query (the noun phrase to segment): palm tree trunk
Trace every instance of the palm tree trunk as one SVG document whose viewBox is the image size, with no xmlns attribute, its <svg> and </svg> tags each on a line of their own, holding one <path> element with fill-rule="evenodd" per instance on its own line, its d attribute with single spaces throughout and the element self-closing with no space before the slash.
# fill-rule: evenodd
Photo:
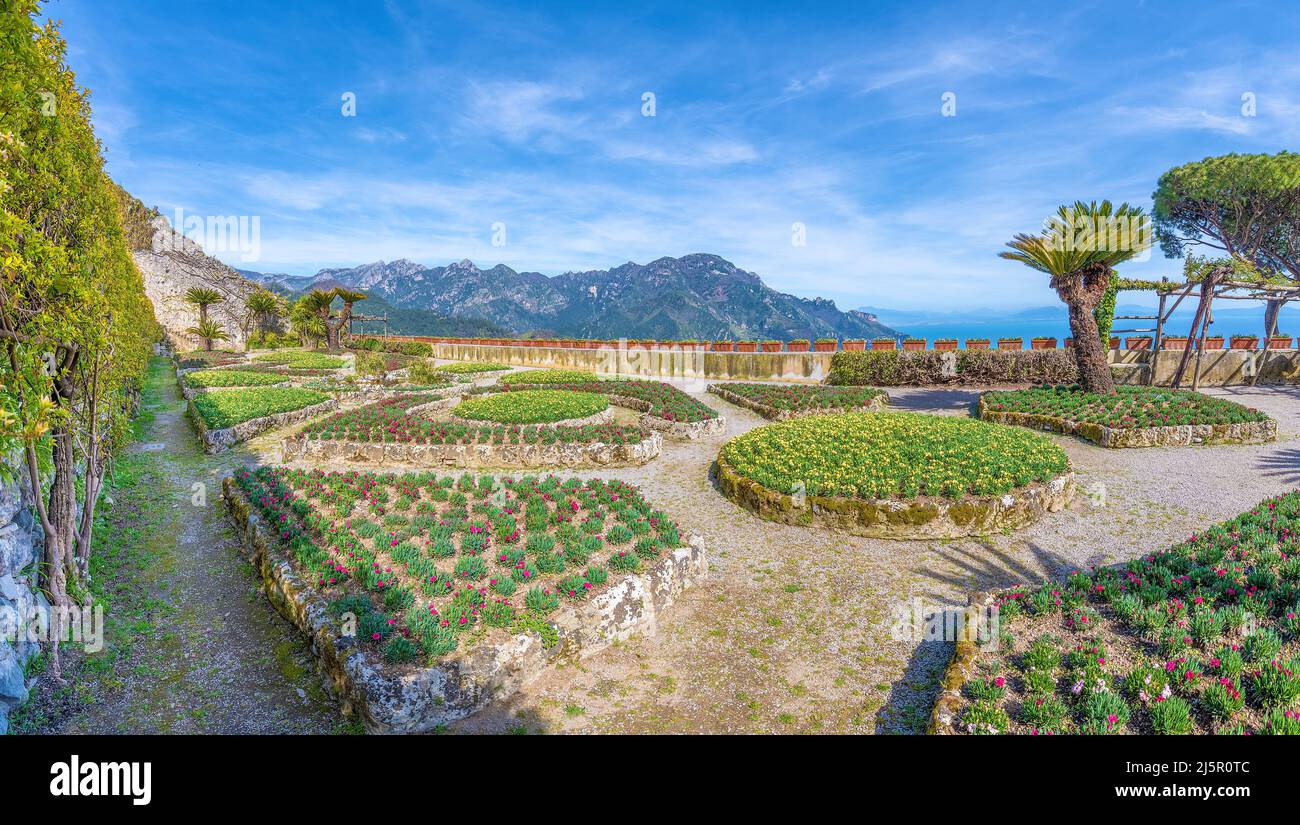
<svg viewBox="0 0 1300 825">
<path fill-rule="evenodd" d="M 1107 359 L 1107 354 L 1093 312 L 1093 308 L 1078 302 L 1069 303 L 1069 322 L 1073 339 L 1073 347 L 1081 385 L 1085 391 L 1108 395 L 1116 394 L 1114 381 Z"/>
</svg>

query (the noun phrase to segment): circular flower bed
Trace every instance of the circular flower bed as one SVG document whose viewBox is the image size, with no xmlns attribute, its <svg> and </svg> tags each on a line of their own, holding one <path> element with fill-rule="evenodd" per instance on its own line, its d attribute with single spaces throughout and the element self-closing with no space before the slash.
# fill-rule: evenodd
<svg viewBox="0 0 1300 825">
<path fill-rule="evenodd" d="M 604 412 L 608 407 L 608 400 L 601 394 L 558 390 L 528 390 L 468 398 L 452 410 L 452 415 L 459 418 L 508 424 L 536 424 L 588 418 Z"/>
<path fill-rule="evenodd" d="M 794 419 L 758 428 L 728 441 L 718 457 L 718 479 L 723 492 L 766 518 L 800 525 L 818 521 L 867 535 L 915 538 L 964 535 L 1029 523 L 1044 512 L 1060 510 L 1073 492 L 1073 479 L 1065 453 L 1047 438 L 1035 433 L 958 417 L 902 413 L 847 413 Z"/>
<path fill-rule="evenodd" d="M 499 384 L 563 384 L 595 381 L 597 378 L 593 373 L 573 370 L 557 369 L 536 369 L 516 372 L 501 378 Z"/>
</svg>

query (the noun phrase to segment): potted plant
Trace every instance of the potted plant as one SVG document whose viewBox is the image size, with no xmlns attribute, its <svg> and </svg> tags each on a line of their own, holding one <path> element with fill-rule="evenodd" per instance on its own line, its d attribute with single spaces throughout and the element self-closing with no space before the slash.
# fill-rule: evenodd
<svg viewBox="0 0 1300 825">
<path fill-rule="evenodd" d="M 1130 336 L 1125 338 L 1125 347 L 1131 350 L 1146 350 L 1151 348 L 1152 338 L 1148 335 L 1142 335 L 1140 336 Z"/>
<path fill-rule="evenodd" d="M 757 348 L 757 343 L 754 341 L 745 340 L 747 341 L 738 341 L 735 345 L 735 351 L 751 353 L 755 352 Z"/>
<path fill-rule="evenodd" d="M 872 350 L 896 350 L 896 340 L 892 338 L 881 337 L 873 339 L 872 344 Z"/>
<path fill-rule="evenodd" d="M 733 352 L 734 342 L 727 340 L 715 340 L 713 343 L 713 349 L 717 352 Z"/>
<path fill-rule="evenodd" d="M 818 352 L 834 352 L 837 347 L 837 340 L 833 338 L 817 338 L 814 343 L 814 349 Z"/>
<path fill-rule="evenodd" d="M 1114 350 L 1118 350 L 1120 346 L 1120 338 L 1117 336 L 1111 336 L 1109 340 L 1109 349 Z"/>
<path fill-rule="evenodd" d="M 1204 340 L 1204 349 L 1209 350 L 1220 350 L 1224 348 L 1225 340 L 1223 336 L 1206 336 Z"/>
<path fill-rule="evenodd" d="M 787 342 L 787 350 L 791 352 L 805 352 L 809 351 L 810 343 L 808 339 L 793 339 Z"/>
<path fill-rule="evenodd" d="M 1031 349 L 1036 350 L 1048 350 L 1057 348 L 1057 339 L 1054 337 L 1035 337 L 1031 339 Z"/>
<path fill-rule="evenodd" d="M 904 351 L 922 351 L 926 349 L 927 343 L 927 339 L 923 338 L 906 338 L 903 342 L 902 347 Z"/>
<path fill-rule="evenodd" d="M 1258 341 L 1258 336 L 1251 334 L 1233 334 L 1230 339 L 1230 345 L 1232 350 L 1251 350 L 1256 348 Z"/>
<path fill-rule="evenodd" d="M 766 353 L 780 352 L 784 343 L 780 341 L 772 339 L 768 339 L 761 342 L 761 350 Z"/>
<path fill-rule="evenodd" d="M 1279 332 L 1280 333 L 1268 337 L 1267 341 L 1266 348 L 1271 350 L 1278 349 L 1290 349 L 1292 340 L 1290 336 Z"/>
<path fill-rule="evenodd" d="M 958 349 L 959 343 L 958 339 L 954 338 L 942 338 L 934 340 L 934 349 L 941 351 L 953 351 Z"/>
<path fill-rule="evenodd" d="M 1184 336 L 1164 336 L 1161 342 L 1161 350 L 1180 351 L 1187 349 L 1189 339 Z"/>
<path fill-rule="evenodd" d="M 847 351 L 864 351 L 866 348 L 866 339 L 845 339 L 843 342 L 843 348 Z"/>
<path fill-rule="evenodd" d="M 990 341 L 986 338 L 968 338 L 966 341 L 966 348 L 973 350 L 988 350 L 990 347 Z"/>
<path fill-rule="evenodd" d="M 1023 349 L 1023 338 L 1015 337 L 1017 338 L 999 338 L 997 342 L 997 349 L 1019 350 Z"/>
</svg>

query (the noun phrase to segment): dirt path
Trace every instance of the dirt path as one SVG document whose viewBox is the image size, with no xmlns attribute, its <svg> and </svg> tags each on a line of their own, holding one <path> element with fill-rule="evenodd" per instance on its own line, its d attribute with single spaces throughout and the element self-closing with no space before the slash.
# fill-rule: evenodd
<svg viewBox="0 0 1300 825">
<path fill-rule="evenodd" d="M 137 441 L 119 462 L 116 487 L 97 536 L 93 575 L 98 596 L 106 603 L 107 644 L 103 653 L 72 656 L 75 675 L 64 688 L 43 687 L 38 697 L 23 710 L 21 730 L 51 733 L 316 733 L 351 730 L 322 688 L 304 639 L 276 614 L 258 590 L 258 579 L 236 553 L 235 537 L 220 498 L 220 479 L 242 455 L 204 456 L 188 422 L 170 364 L 157 358 L 151 368 Z M 207 500 L 193 498 L 201 490 Z"/>
</svg>

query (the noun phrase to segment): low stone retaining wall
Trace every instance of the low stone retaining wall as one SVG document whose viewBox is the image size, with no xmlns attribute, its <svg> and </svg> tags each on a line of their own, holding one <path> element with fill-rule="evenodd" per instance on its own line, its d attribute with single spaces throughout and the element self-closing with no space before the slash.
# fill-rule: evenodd
<svg viewBox="0 0 1300 825">
<path fill-rule="evenodd" d="M 582 468 L 642 465 L 658 457 L 662 451 L 663 439 L 659 432 L 651 432 L 642 441 L 627 444 L 587 443 L 521 444 L 429 444 L 340 441 L 289 437 L 282 441 L 282 459 L 285 463 L 299 460 L 332 461 L 381 466 L 405 466 L 423 468 L 451 467 L 468 469 L 491 468 Z"/>
<path fill-rule="evenodd" d="M 1277 422 L 1271 418 L 1264 421 L 1223 424 L 1206 424 L 1135 428 L 1111 428 L 1104 425 L 1087 422 L 1076 422 L 1058 417 L 1008 411 L 987 410 L 985 399 L 981 396 L 978 407 L 979 417 L 986 421 L 1078 436 L 1106 448 L 1139 448 L 1144 447 L 1231 444 L 1259 444 L 1277 440 Z"/>
<path fill-rule="evenodd" d="M 958 726 L 958 714 L 962 705 L 961 691 L 964 685 L 976 676 L 979 647 L 975 638 L 971 634 L 955 641 L 953 653 L 940 681 L 940 691 L 931 710 L 927 733 L 931 735 L 950 735 L 962 733 Z M 976 592 L 969 595 L 968 604 L 970 608 L 985 609 L 994 602 L 993 594 L 983 592 Z"/>
<path fill-rule="evenodd" d="M 710 385 L 707 391 L 733 404 L 749 409 L 770 420 L 786 420 L 813 415 L 823 415 L 859 412 L 879 411 L 885 409 L 889 403 L 888 395 L 883 394 L 874 398 L 867 405 L 852 407 L 818 408 L 799 410 L 780 409 L 736 394 L 719 385 Z"/>
<path fill-rule="evenodd" d="M 928 498 L 911 501 L 867 500 L 809 495 L 800 504 L 793 496 L 773 490 L 740 474 L 720 457 L 714 467 L 719 488 L 726 497 L 767 520 L 799 526 L 817 525 L 867 537 L 902 540 L 952 538 L 984 534 L 1027 526 L 1047 513 L 1061 511 L 1073 497 L 1076 485 L 1073 471 L 1058 476 L 1045 483 L 1035 483 L 1000 496 L 954 499 Z"/>
<path fill-rule="evenodd" d="M 188 405 L 188 415 L 204 445 L 205 452 L 211 454 L 222 452 L 241 442 L 245 441 L 262 432 L 301 421 L 308 418 L 336 410 L 339 406 L 339 401 L 332 399 L 295 410 L 265 416 L 248 420 L 224 429 L 210 429 L 202 419 L 191 399 Z"/>
<path fill-rule="evenodd" d="M 423 733 L 468 716 L 517 692 L 558 660 L 580 660 L 635 634 L 654 635 L 663 614 L 686 589 L 707 576 L 708 567 L 702 538 L 692 535 L 688 546 L 669 552 L 642 574 L 626 577 L 586 602 L 561 610 L 549 620 L 559 639 L 549 648 L 537 632 L 520 633 L 497 645 L 482 645 L 468 652 L 452 655 L 432 667 L 404 668 L 385 666 L 381 655 L 361 650 L 355 637 L 344 636 L 329 615 L 326 600 L 297 573 L 231 478 L 223 480 L 223 494 L 231 517 L 241 537 L 241 552 L 259 573 L 268 599 L 280 614 L 309 637 L 321 671 L 348 715 L 358 717 L 370 733 Z"/>
</svg>

